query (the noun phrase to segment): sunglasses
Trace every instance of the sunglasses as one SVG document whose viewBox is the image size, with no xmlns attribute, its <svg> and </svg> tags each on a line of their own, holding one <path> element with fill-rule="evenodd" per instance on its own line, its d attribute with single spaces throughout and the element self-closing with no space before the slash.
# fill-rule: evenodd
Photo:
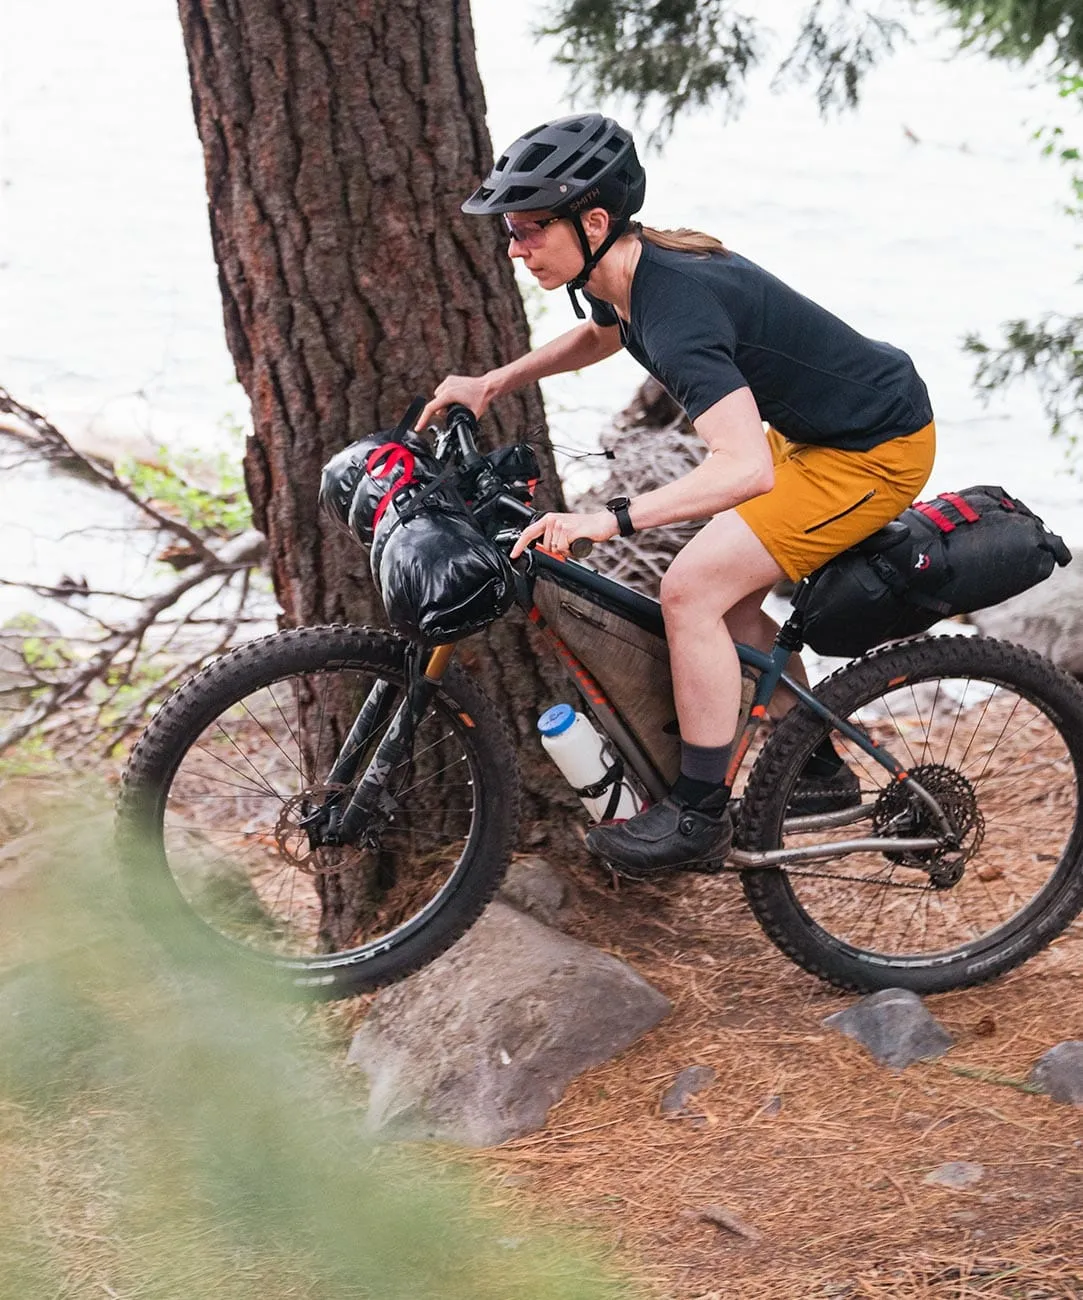
<svg viewBox="0 0 1083 1300">
<path fill-rule="evenodd" d="M 508 238 L 520 243 L 529 248 L 539 247 L 543 241 L 544 236 L 543 232 L 547 227 L 565 218 L 554 216 L 537 220 L 516 220 L 508 214 L 503 214 L 503 220 Z"/>
</svg>

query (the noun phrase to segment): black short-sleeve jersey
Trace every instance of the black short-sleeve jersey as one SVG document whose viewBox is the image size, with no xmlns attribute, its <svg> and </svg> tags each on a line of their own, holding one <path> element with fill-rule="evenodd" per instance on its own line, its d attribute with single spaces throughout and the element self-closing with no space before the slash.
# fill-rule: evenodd
<svg viewBox="0 0 1083 1300">
<path fill-rule="evenodd" d="M 631 321 L 624 323 L 610 304 L 586 292 L 596 324 L 620 326 L 623 345 L 671 393 L 693 421 L 728 393 L 748 386 L 763 418 L 790 440 L 862 451 L 922 428 L 933 419 L 927 391 L 908 354 L 889 344 L 869 339 L 752 262 L 736 253 L 703 255 L 665 250 L 644 239 L 631 290 Z"/>
</svg>

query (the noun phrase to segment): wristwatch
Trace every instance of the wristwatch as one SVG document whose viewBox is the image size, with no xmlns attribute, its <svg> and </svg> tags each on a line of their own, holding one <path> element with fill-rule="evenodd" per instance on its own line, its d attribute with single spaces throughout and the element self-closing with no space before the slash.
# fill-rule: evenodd
<svg viewBox="0 0 1083 1300">
<path fill-rule="evenodd" d="M 626 537 L 632 536 L 636 530 L 629 515 L 630 499 L 626 496 L 617 496 L 605 502 L 605 508 L 614 514 L 618 522 L 620 537 Z"/>
</svg>

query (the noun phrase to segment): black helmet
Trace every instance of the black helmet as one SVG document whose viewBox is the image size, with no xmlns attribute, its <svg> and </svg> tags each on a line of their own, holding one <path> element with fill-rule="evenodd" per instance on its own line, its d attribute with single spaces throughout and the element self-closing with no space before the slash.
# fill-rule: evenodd
<svg viewBox="0 0 1083 1300">
<path fill-rule="evenodd" d="M 541 209 L 566 217 L 592 207 L 602 207 L 619 219 L 628 219 L 642 207 L 645 190 L 645 173 L 637 155 L 631 134 L 612 119 L 596 113 L 569 116 L 531 129 L 513 143 L 499 159 L 484 182 L 461 206 L 465 213 L 482 216 Z"/>
</svg>

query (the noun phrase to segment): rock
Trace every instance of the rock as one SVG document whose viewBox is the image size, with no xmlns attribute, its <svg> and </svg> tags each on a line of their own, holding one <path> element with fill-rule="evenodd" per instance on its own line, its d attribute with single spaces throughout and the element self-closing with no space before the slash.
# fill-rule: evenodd
<svg viewBox="0 0 1083 1300">
<path fill-rule="evenodd" d="M 558 872 L 543 857 L 531 855 L 514 858 L 497 897 L 545 925 L 555 925 L 568 894 L 567 884 Z"/>
<path fill-rule="evenodd" d="M 1083 1105 L 1083 1041 L 1069 1040 L 1058 1044 L 1043 1054 L 1031 1071 L 1029 1080 L 1056 1101 L 1076 1105 Z"/>
<path fill-rule="evenodd" d="M 563 935 L 497 901 L 458 944 L 416 976 L 381 993 L 354 1038 L 347 1059 L 363 1071 L 369 1082 L 368 1130 L 396 1137 L 445 1140 L 476 1147 L 493 1145 L 538 1130 L 572 1078 L 619 1053 L 669 1013 L 671 1003 L 623 962 L 586 944 Z"/>
<path fill-rule="evenodd" d="M 661 1111 L 668 1114 L 680 1112 L 684 1110 L 693 1095 L 711 1086 L 717 1080 L 716 1072 L 711 1067 L 696 1065 L 684 1068 L 678 1073 L 673 1082 L 663 1095 L 660 1104 Z"/>
<path fill-rule="evenodd" d="M 1083 556 L 1083 545 L 1071 547 L 1077 559 L 1065 568 L 1057 568 L 1044 582 L 997 606 L 970 614 L 969 620 L 982 634 L 1010 640 L 1034 650 L 1050 659 L 1059 667 L 1078 676 L 1083 676 L 1083 565 L 1078 557 Z"/>
<path fill-rule="evenodd" d="M 823 1025 L 837 1030 L 865 1046 L 877 1061 L 897 1069 L 902 1069 L 916 1061 L 941 1055 L 953 1045 L 953 1038 L 926 1009 L 917 994 L 905 989 L 886 989 L 865 997 L 851 1007 L 827 1017 L 822 1021 Z"/>
<path fill-rule="evenodd" d="M 956 1190 L 964 1190 L 977 1184 L 984 1176 L 985 1170 L 981 1164 L 969 1162 L 958 1161 L 943 1164 L 929 1172 L 922 1180 L 924 1184 L 942 1186 Z"/>
</svg>

